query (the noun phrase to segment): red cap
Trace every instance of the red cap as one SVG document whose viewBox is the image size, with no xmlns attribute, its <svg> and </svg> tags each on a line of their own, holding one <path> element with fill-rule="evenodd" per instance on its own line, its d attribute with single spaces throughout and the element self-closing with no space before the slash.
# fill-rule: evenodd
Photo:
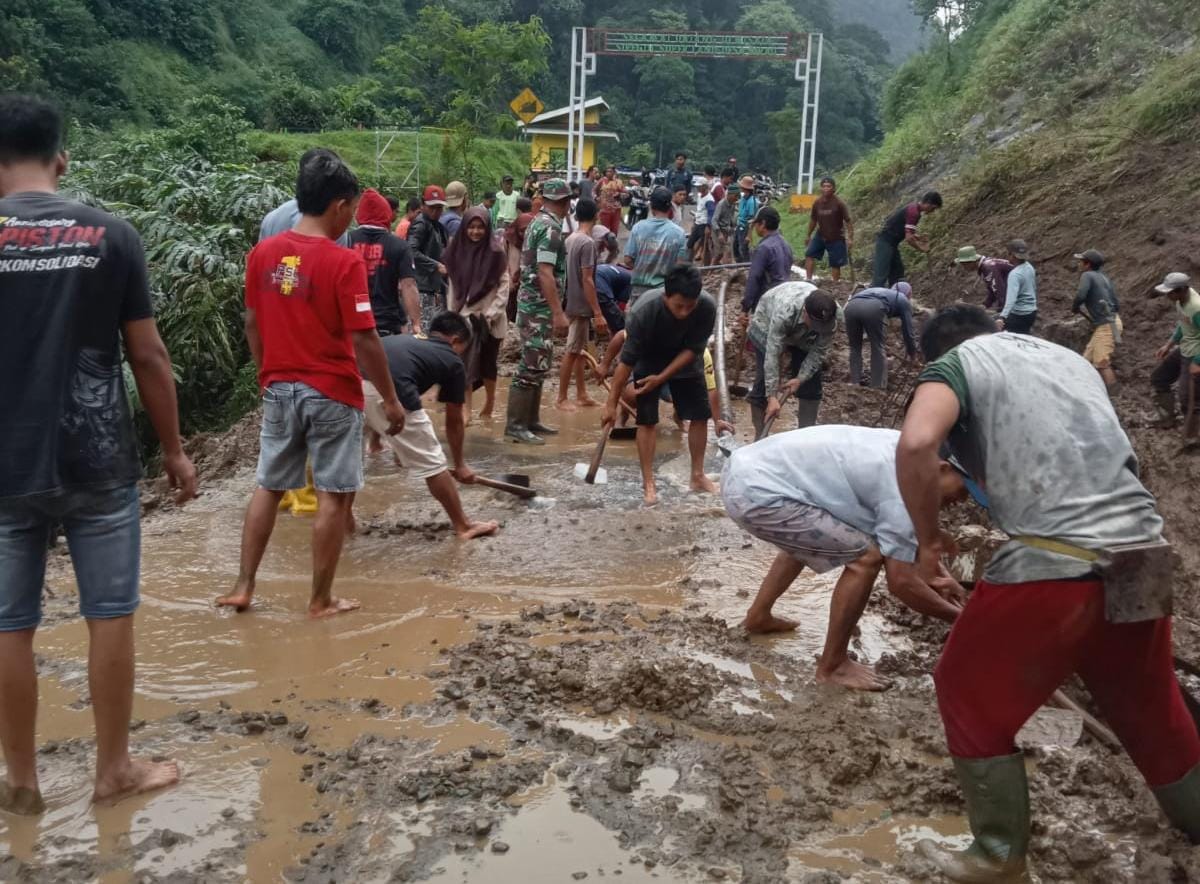
<svg viewBox="0 0 1200 884">
<path fill-rule="evenodd" d="M 437 205 L 446 206 L 446 201 L 445 191 L 440 187 L 436 185 L 430 185 L 425 188 L 423 195 L 423 202 L 428 205 Z"/>
</svg>

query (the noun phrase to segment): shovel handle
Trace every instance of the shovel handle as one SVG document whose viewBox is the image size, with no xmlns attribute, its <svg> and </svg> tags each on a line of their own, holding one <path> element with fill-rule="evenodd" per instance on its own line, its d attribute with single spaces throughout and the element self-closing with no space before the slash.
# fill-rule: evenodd
<svg viewBox="0 0 1200 884">
<path fill-rule="evenodd" d="M 756 437 L 755 441 L 759 441 L 768 437 L 776 420 L 791 396 L 790 392 L 784 394 L 780 401 L 780 410 L 773 416 L 765 420 L 761 433 Z"/>
<path fill-rule="evenodd" d="M 522 498 L 530 499 L 536 496 L 536 492 L 533 489 L 477 475 L 474 483 L 482 486 L 509 493 Z"/>
<path fill-rule="evenodd" d="M 589 362 L 593 370 L 598 369 L 598 362 L 592 354 L 584 350 L 581 355 Z M 636 418 L 636 410 L 627 404 L 623 398 L 619 398 L 619 403 L 630 416 Z M 601 378 L 600 383 L 604 390 L 611 393 L 610 387 L 606 379 Z"/>
<path fill-rule="evenodd" d="M 606 425 L 603 430 L 593 455 L 587 472 L 585 476 L 585 482 L 588 484 L 594 484 L 603 458 L 604 452 L 612 430 L 612 425 Z"/>
</svg>

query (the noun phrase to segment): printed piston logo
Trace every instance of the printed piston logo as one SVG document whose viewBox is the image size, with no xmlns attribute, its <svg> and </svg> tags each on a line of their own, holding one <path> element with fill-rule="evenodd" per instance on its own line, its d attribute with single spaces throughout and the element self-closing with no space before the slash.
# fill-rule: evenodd
<svg viewBox="0 0 1200 884">
<path fill-rule="evenodd" d="M 298 270 L 301 262 L 300 256 L 285 256 L 281 261 L 273 275 L 273 281 L 279 288 L 281 294 L 287 296 L 293 295 L 299 283 L 300 278 Z"/>
</svg>

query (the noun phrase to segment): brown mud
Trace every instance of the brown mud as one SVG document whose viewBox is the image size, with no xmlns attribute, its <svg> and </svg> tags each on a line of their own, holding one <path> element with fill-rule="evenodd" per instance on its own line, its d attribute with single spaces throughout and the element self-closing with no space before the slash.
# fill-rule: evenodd
<svg viewBox="0 0 1200 884">
<path fill-rule="evenodd" d="M 547 406 L 542 416 L 563 432 L 542 449 L 504 443 L 501 417 L 468 429 L 468 459 L 480 473 L 527 472 L 540 496 L 530 503 L 478 488 L 461 489 L 468 513 L 502 522 L 498 538 L 458 542 L 425 489 L 379 456 L 367 459 L 368 486 L 355 504 L 361 532 L 346 544 L 337 592 L 363 601 L 362 611 L 320 624 L 304 620 L 309 567 L 309 519 L 282 514 L 262 569 L 255 609 L 238 616 L 211 607 L 236 576 L 241 514 L 252 486 L 257 426 L 254 415 L 226 434 L 191 441 L 205 483 L 202 497 L 180 511 L 147 486 L 134 743 L 139 752 L 181 760 L 185 779 L 175 788 L 103 809 L 89 806 L 92 730 L 86 679 L 86 638 L 65 553 L 55 554 L 48 577 L 46 622 L 37 640 L 41 679 L 40 768 L 50 810 L 40 820 L 0 816 L 0 881 L 349 881 L 570 882 L 575 880 L 797 882 L 931 880 L 931 869 L 910 850 L 920 836 L 967 841 L 961 798 L 945 749 L 930 675 L 947 628 L 906 611 L 879 586 L 851 648 L 896 681 L 887 694 L 854 694 L 815 684 L 812 670 L 823 639 L 831 580 L 805 575 L 778 609 L 802 623 L 795 635 L 751 639 L 737 625 L 774 553 L 725 519 L 718 498 L 687 492 L 687 463 L 678 432 L 664 420 L 659 450 L 660 507 L 643 510 L 633 445 L 610 445 L 607 486 L 586 486 L 572 472 L 592 452 L 598 413 L 559 414 Z M 1021 738 L 1029 750 L 1034 817 L 1033 864 L 1039 881 L 1200 881 L 1200 854 L 1170 831 L 1130 763 L 1050 712 Z M 910 371 L 897 364 L 891 394 L 848 388 L 841 351 L 834 356 L 821 422 L 892 423 Z M 959 516 L 963 578 L 972 578 L 991 541 L 975 510 Z M 710 473 L 719 473 L 720 457 L 710 448 Z"/>
</svg>

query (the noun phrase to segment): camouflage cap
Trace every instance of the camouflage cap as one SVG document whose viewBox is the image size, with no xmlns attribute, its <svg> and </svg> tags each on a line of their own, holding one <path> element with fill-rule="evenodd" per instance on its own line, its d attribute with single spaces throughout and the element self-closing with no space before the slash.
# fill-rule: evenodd
<svg viewBox="0 0 1200 884">
<path fill-rule="evenodd" d="M 541 186 L 541 192 L 544 199 L 554 201 L 564 200 L 570 198 L 571 194 L 570 188 L 564 179 L 558 178 L 552 178 L 544 181 Z"/>
</svg>

